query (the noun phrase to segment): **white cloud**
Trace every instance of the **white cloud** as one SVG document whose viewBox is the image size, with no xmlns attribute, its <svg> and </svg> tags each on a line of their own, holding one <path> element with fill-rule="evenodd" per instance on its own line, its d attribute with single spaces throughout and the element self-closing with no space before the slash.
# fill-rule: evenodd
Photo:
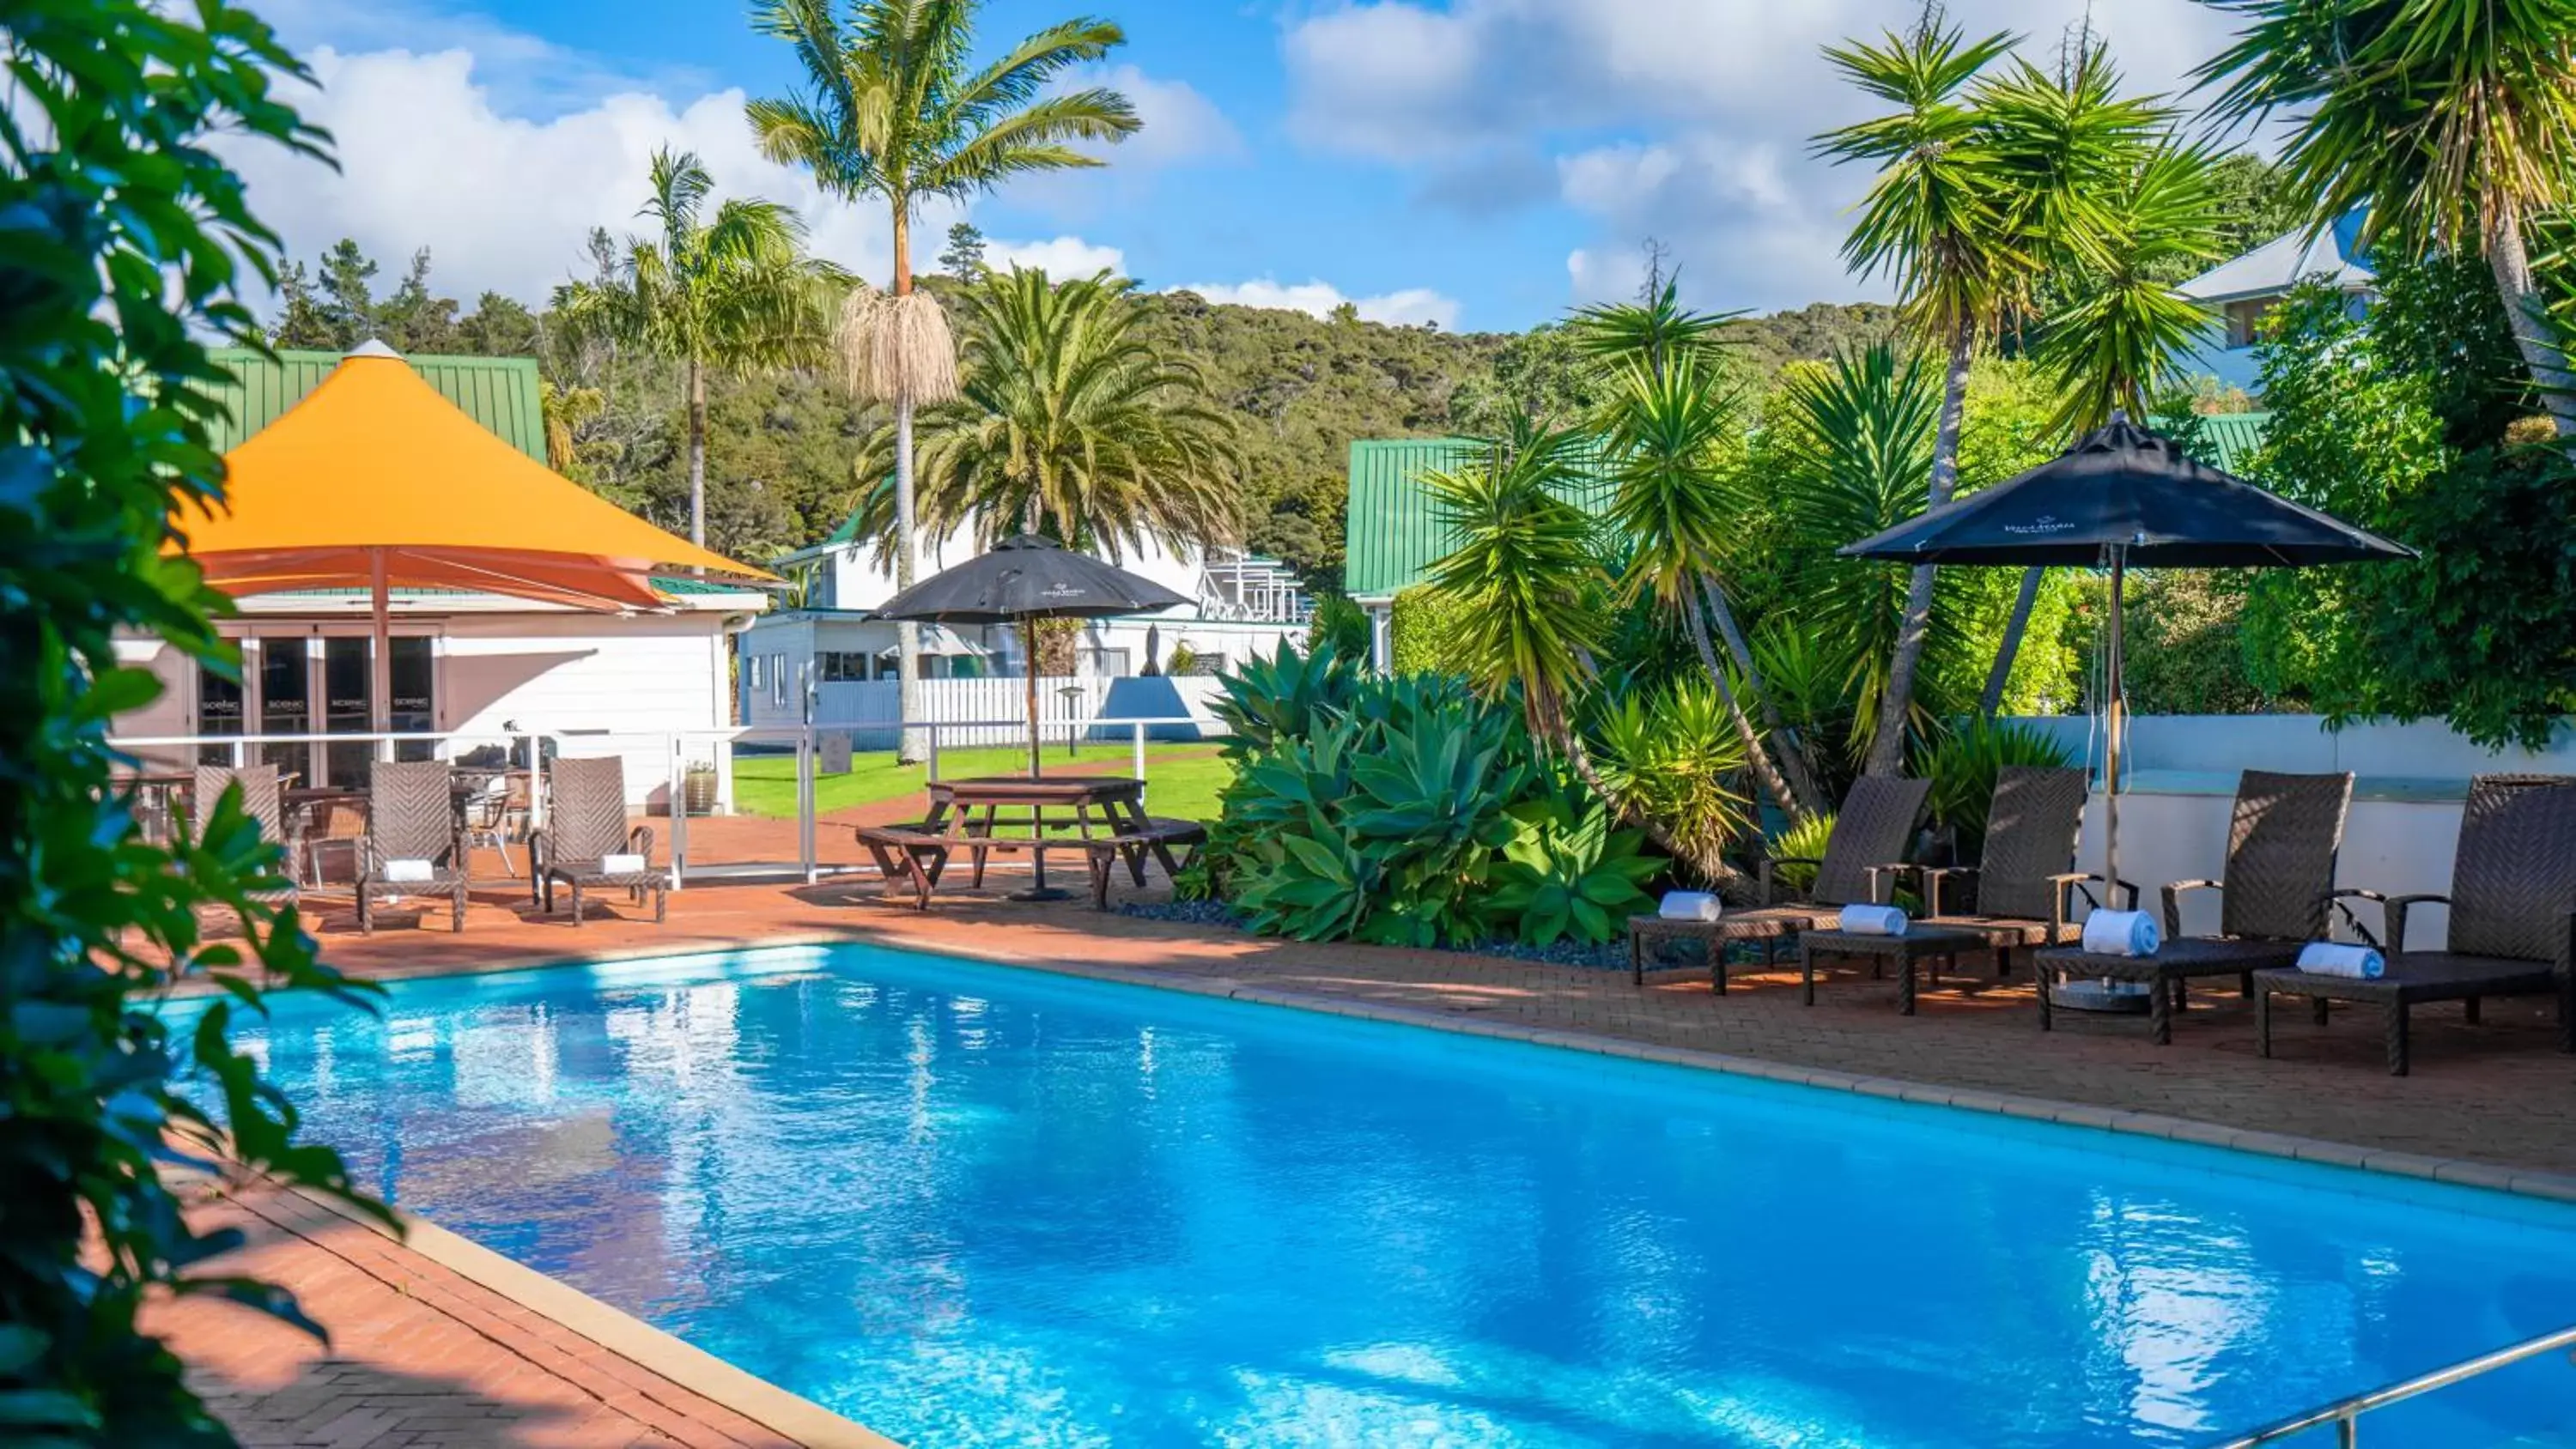
<svg viewBox="0 0 2576 1449">
<path fill-rule="evenodd" d="M 1120 277 L 1126 274 L 1124 255 L 1119 248 L 1091 243 L 1076 236 L 1067 235 L 1044 240 L 1018 241 L 987 239 L 986 262 L 996 268 L 1022 267 L 1045 271 L 1054 280 L 1090 276 L 1104 269 Z"/>
<path fill-rule="evenodd" d="M 1157 80 L 1129 63 L 1090 70 L 1076 77 L 1079 85 L 1107 87 L 1125 94 L 1134 107 L 1142 127 L 1135 135 L 1100 153 L 1118 167 L 1158 167 L 1241 156 L 1246 148 L 1239 132 L 1216 105 L 1187 82 Z"/>
<path fill-rule="evenodd" d="M 1336 287 L 1319 280 L 1286 285 L 1270 277 L 1238 283 L 1191 283 L 1169 290 L 1193 292 L 1211 302 L 1305 312 L 1323 318 L 1345 303 L 1352 303 L 1361 318 L 1390 325 L 1434 324 L 1445 329 L 1453 326 L 1461 308 L 1456 300 L 1426 288 L 1408 288 L 1374 296 L 1348 297 Z"/>
<path fill-rule="evenodd" d="M 345 235 L 392 271 L 420 246 L 432 249 L 435 286 L 467 300 L 488 289 L 535 304 L 585 267 L 584 240 L 595 225 L 621 237 L 637 229 L 649 157 L 660 146 L 698 153 L 722 196 L 760 196 L 790 206 L 805 220 L 813 252 L 864 276 L 883 280 L 891 266 L 890 225 L 882 208 L 826 197 L 802 169 L 773 164 L 754 149 L 740 89 L 715 90 L 680 104 L 644 89 L 624 88 L 539 120 L 508 110 L 485 82 L 480 52 L 387 50 L 349 55 L 323 46 L 309 55 L 318 90 L 297 89 L 295 104 L 334 134 L 339 170 L 245 141 L 227 151 L 248 182 L 252 204 L 299 258 L 311 258 Z M 992 243 L 996 260 L 1019 259 L 1063 276 L 1124 267 L 1119 250 L 1065 234 L 1046 240 Z M 938 240 L 963 211 L 938 203 L 916 220 L 914 266 L 934 266 Z"/>
<path fill-rule="evenodd" d="M 1649 235 L 1666 243 L 1684 267 L 1684 286 L 1702 305 L 1786 306 L 1873 290 L 1845 274 L 1835 254 L 1866 176 L 1813 157 L 1809 137 L 1868 113 L 1871 103 L 1834 75 L 1819 51 L 1826 44 L 1912 23 L 1918 0 L 1450 0 L 1372 0 L 1320 10 L 1288 26 L 1282 44 L 1291 86 L 1290 133 L 1307 145 L 1416 172 L 1425 202 L 1476 215 L 1554 200 L 1594 219 L 1594 235 L 1568 259 L 1569 286 L 1577 299 L 1624 293 L 1635 247 Z M 2178 91 L 2195 63 L 2218 50 L 2235 20 L 2193 0 L 1950 0 L 1950 16 L 1972 35 L 2005 28 L 2024 34 L 2034 59 L 2052 59 L 2064 28 L 2089 13 L 2137 90 Z M 1533 186 L 1534 167 L 1553 163 L 1555 187 Z"/>
</svg>

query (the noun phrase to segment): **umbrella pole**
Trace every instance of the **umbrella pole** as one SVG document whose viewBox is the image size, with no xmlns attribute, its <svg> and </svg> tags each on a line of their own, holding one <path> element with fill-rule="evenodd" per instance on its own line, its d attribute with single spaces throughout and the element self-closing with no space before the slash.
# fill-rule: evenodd
<svg viewBox="0 0 2576 1449">
<path fill-rule="evenodd" d="M 1038 665 L 1035 616 L 1023 615 L 1019 624 L 1024 656 L 1025 706 L 1029 730 L 1028 739 L 1030 775 L 1034 780 L 1042 775 L 1041 750 L 1041 730 L 1037 673 Z"/>
<path fill-rule="evenodd" d="M 372 639 L 370 659 L 370 706 L 371 728 L 378 733 L 390 732 L 391 690 L 388 565 L 385 548 L 369 548 Z M 388 741 L 379 741 L 373 753 L 378 759 L 391 759 L 393 752 Z"/>
<path fill-rule="evenodd" d="M 2106 900 L 2116 908 L 2119 886 L 2117 837 L 2120 751 L 2125 717 L 2123 680 L 2125 548 L 2115 545 L 2110 548 L 2112 562 L 2110 594 L 2105 757 L 2106 764 L 2105 871 Z"/>
</svg>

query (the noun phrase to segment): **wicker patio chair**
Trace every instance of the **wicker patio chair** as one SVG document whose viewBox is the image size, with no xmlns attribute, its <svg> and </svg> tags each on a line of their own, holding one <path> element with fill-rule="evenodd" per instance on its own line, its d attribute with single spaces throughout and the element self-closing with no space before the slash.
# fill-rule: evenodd
<svg viewBox="0 0 2576 1449">
<path fill-rule="evenodd" d="M 279 771 L 272 763 L 231 767 L 208 765 L 196 766 L 190 803 L 193 827 L 200 828 L 227 786 L 239 785 L 243 811 L 257 822 L 263 839 L 282 848 L 278 869 L 283 885 L 279 889 L 250 892 L 247 898 L 258 904 L 281 906 L 298 904 L 299 889 L 293 873 L 294 862 L 298 859 L 300 844 L 283 807 L 283 792 Z"/>
<path fill-rule="evenodd" d="M 2346 978 L 2285 968 L 2256 972 L 2258 1049 L 2267 1057 L 2271 1050 L 2271 998 L 2275 993 L 2308 997 L 2322 1022 L 2331 1001 L 2376 1004 L 2382 1008 L 2388 1071 L 2401 1077 L 2410 1071 L 2408 1014 L 2413 1004 L 2460 999 L 2470 1023 L 2478 1022 L 2480 1000 L 2490 996 L 2547 995 L 2556 997 L 2561 1051 L 2576 1051 L 2576 776 L 2492 775 L 2473 778 L 2462 818 L 2450 894 L 2399 895 L 2385 901 L 2389 953 L 2384 974 L 2376 979 Z M 2450 906 L 2448 940 L 2442 950 L 2408 950 L 2407 924 L 2413 908 L 2433 902 Z"/>
<path fill-rule="evenodd" d="M 1645 955 L 1652 944 L 1668 939 L 1691 939 L 1706 943 L 1713 990 L 1722 995 L 1727 989 L 1725 947 L 1735 941 L 1762 941 L 1767 963 L 1781 938 L 1834 924 L 1845 904 L 1885 902 L 1924 813 L 1929 781 L 1864 777 L 1853 784 L 1836 819 L 1821 859 L 1765 856 L 1758 869 L 1760 906 L 1709 922 L 1638 914 L 1628 921 L 1632 982 L 1642 985 Z M 1805 902 L 1782 902 L 1777 866 L 1806 863 L 1817 868 Z"/>
<path fill-rule="evenodd" d="M 468 884 L 467 854 L 455 804 L 449 767 L 441 761 L 397 762 L 378 760 L 370 768 L 366 832 L 358 847 L 357 882 L 358 919 L 362 933 L 373 934 L 376 898 L 445 895 L 451 898 L 451 932 L 464 930 Z M 427 876 L 401 881 L 387 879 L 388 866 L 397 860 L 427 863 Z"/>
<path fill-rule="evenodd" d="M 1921 924 L 1970 931 L 1992 942 L 1998 977 L 2009 977 L 2014 950 L 2057 945 L 2080 937 L 2082 927 L 2071 918 L 2077 891 L 2098 908 L 2104 901 L 2091 887 L 2105 886 L 2104 895 L 2116 895 L 2098 875 L 2073 869 L 2088 791 L 2087 774 L 2078 768 L 2007 766 L 1998 770 L 1978 865 L 1923 869 L 1925 916 Z M 2138 893 L 2136 886 L 2122 881 L 2117 888 L 2133 907 Z"/>
<path fill-rule="evenodd" d="M 573 923 L 584 924 L 585 889 L 622 889 L 639 905 L 648 891 L 652 893 L 656 923 L 666 920 L 668 878 L 651 868 L 652 830 L 645 826 L 628 827 L 622 758 L 608 757 L 592 759 L 560 759 L 552 766 L 546 825 L 531 836 L 532 886 L 542 889 L 542 906 L 548 913 L 554 909 L 554 885 L 560 881 L 570 886 Z M 610 871 L 605 859 L 622 854 L 643 857 L 643 870 Z"/>
</svg>

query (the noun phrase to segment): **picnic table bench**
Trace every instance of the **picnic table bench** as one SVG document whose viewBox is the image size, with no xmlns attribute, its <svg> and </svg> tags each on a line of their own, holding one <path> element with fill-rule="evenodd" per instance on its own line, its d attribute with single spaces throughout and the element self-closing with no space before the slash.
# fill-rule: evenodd
<svg viewBox="0 0 2576 1449">
<path fill-rule="evenodd" d="M 916 823 L 856 827 L 855 834 L 890 887 L 901 886 L 912 891 L 914 908 L 924 911 L 953 854 L 963 850 L 971 858 L 972 884 L 981 887 L 988 857 L 993 853 L 1025 852 L 1041 863 L 1046 852 L 1081 853 L 1088 866 L 1095 909 L 1106 910 L 1113 871 L 1123 860 L 1137 885 L 1145 884 L 1145 860 L 1149 853 L 1161 860 L 1167 872 L 1175 875 L 1195 860 L 1208 835 L 1204 826 L 1194 821 L 1146 817 L 1123 822 L 1113 832 L 1047 837 L 1042 831 L 1026 836 L 992 834 L 986 825 L 953 814 Z M 1171 853 L 1173 846 L 1187 847 L 1187 856 L 1177 862 Z"/>
</svg>

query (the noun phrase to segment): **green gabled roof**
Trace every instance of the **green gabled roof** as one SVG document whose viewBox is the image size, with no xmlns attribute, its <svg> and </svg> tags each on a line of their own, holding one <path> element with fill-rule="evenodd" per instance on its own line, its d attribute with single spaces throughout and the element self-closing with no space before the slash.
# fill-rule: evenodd
<svg viewBox="0 0 2576 1449">
<path fill-rule="evenodd" d="M 1454 548 L 1456 540 L 1438 523 L 1431 494 L 1419 481 L 1425 472 L 1449 470 L 1475 462 L 1487 444 L 1465 438 L 1358 440 L 1351 445 L 1345 525 L 1345 593 L 1358 598 L 1385 598 L 1423 581 L 1431 565 Z M 2269 417 L 2265 412 L 2209 415 L 2201 419 L 2202 433 L 2222 470 L 2243 473 L 2262 442 Z M 1606 509 L 1613 484 L 1597 467 L 1568 499 L 1591 513 Z"/>
<path fill-rule="evenodd" d="M 1355 440 L 1351 446 L 1345 526 L 1345 592 L 1355 597 L 1384 597 L 1421 582 L 1430 565 L 1454 549 L 1454 535 L 1439 522 L 1431 494 L 1419 481 L 1425 472 L 1451 470 L 1476 462 L 1491 444 L 1469 439 Z M 1596 471 L 1590 471 L 1568 500 L 1591 513 L 1606 508 L 1611 484 Z"/>
<path fill-rule="evenodd" d="M 423 355 L 405 359 L 431 386 L 480 424 L 543 465 L 547 462 L 538 364 L 533 358 Z M 270 357 L 248 348 L 215 349 L 213 359 L 231 373 L 236 381 L 215 391 L 230 417 L 212 428 L 212 441 L 219 452 L 230 451 L 302 400 L 340 363 L 343 353 L 286 349 Z"/>
<path fill-rule="evenodd" d="M 2228 472 L 2243 476 L 2264 438 L 2270 415 L 2264 412 L 2207 415 L 2201 419 L 2202 437 L 2209 444 L 2217 466 Z"/>
</svg>

